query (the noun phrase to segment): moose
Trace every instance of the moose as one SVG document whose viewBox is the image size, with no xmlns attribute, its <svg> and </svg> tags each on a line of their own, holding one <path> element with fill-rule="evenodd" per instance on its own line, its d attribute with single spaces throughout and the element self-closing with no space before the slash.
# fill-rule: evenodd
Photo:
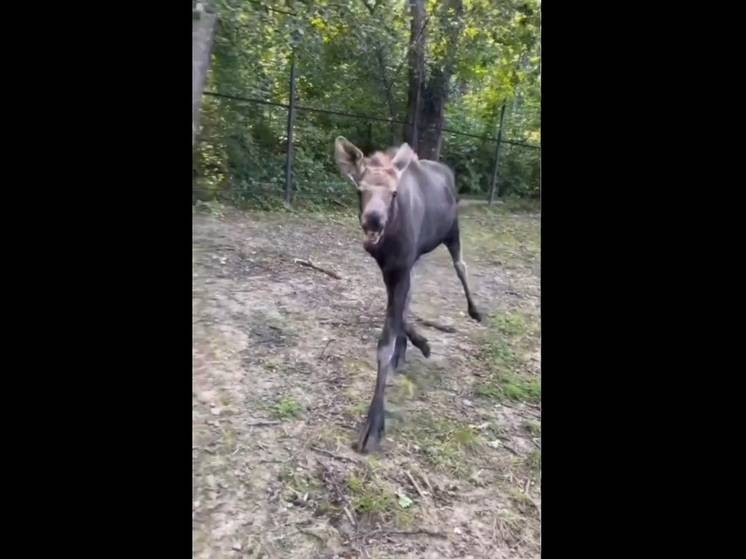
<svg viewBox="0 0 746 559">
<path fill-rule="evenodd" d="M 377 348 L 377 379 L 366 421 L 361 430 L 356 449 L 363 454 L 378 449 L 385 427 L 384 393 L 387 380 L 405 357 L 408 339 L 427 358 L 431 354 L 428 342 L 407 319 L 413 268 L 419 257 L 432 251 L 442 244 L 447 247 L 466 297 L 469 317 L 479 322 L 482 318 L 473 301 L 467 279 L 467 268 L 462 258 L 458 220 L 458 201 L 453 172 L 443 163 L 419 159 L 408 143 L 384 152 L 376 151 L 367 158 L 363 152 L 341 135 L 335 139 L 335 158 L 341 174 L 351 180 L 356 187 L 359 199 L 359 219 L 364 235 L 363 248 L 378 262 L 387 291 L 387 305 L 384 326 Z"/>
</svg>

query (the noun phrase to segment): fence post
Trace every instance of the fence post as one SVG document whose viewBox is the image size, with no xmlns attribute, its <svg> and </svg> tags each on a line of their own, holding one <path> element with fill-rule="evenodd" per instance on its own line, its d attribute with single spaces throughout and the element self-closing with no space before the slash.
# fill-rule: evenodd
<svg viewBox="0 0 746 559">
<path fill-rule="evenodd" d="M 295 48 L 291 52 L 291 60 L 289 104 L 287 126 L 287 154 L 285 176 L 285 203 L 288 207 L 291 201 L 292 187 L 293 137 L 293 124 L 295 108 Z"/>
<path fill-rule="evenodd" d="M 505 110 L 505 102 L 504 102 L 501 109 L 495 154 L 495 163 L 489 197 L 489 205 L 493 205 L 495 194 L 498 178 L 499 152 L 502 139 L 503 122 Z"/>
<path fill-rule="evenodd" d="M 196 146 L 199 133 L 199 126 L 201 102 L 204 87 L 208 71 L 209 65 L 217 23 L 217 16 L 204 8 L 202 5 L 193 0 L 193 91 L 193 122 L 192 147 Z"/>
</svg>

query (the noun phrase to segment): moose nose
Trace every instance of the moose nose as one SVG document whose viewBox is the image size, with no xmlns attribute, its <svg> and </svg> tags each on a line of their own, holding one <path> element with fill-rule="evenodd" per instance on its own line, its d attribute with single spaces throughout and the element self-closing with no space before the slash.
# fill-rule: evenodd
<svg viewBox="0 0 746 559">
<path fill-rule="evenodd" d="M 375 232 L 380 231 L 383 227 L 383 217 L 381 213 L 374 211 L 375 212 L 370 212 L 363 215 L 362 226 L 365 231 L 370 231 Z"/>
</svg>

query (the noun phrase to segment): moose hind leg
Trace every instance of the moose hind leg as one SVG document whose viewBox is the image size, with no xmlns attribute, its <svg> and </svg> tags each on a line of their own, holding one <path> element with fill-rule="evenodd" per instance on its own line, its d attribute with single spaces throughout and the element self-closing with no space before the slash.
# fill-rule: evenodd
<svg viewBox="0 0 746 559">
<path fill-rule="evenodd" d="M 393 359 L 393 368 L 397 370 L 401 363 L 406 363 L 407 334 L 400 334 L 396 339 L 394 354 Z"/>
<path fill-rule="evenodd" d="M 415 347 L 417 347 L 426 358 L 429 358 L 430 354 L 430 348 L 427 339 L 418 333 L 411 321 L 410 312 L 409 314 L 412 293 L 414 282 L 414 267 L 410 272 L 410 285 L 405 304 L 403 316 L 404 322 L 404 328 L 406 335 Z M 406 338 L 404 344 L 404 348 L 406 351 Z"/>
<path fill-rule="evenodd" d="M 468 313 L 470 317 L 480 323 L 482 318 L 473 301 L 469 287 L 467 276 L 467 267 L 462 257 L 460 241 L 460 235 L 458 226 L 456 226 L 450 240 L 445 243 L 452 258 L 455 270 L 464 290 L 468 306 Z"/>
<path fill-rule="evenodd" d="M 407 336 L 414 346 L 420 350 L 424 357 L 429 358 L 431 352 L 428 340 L 417 332 L 414 327 L 411 323 L 406 323 L 405 328 Z"/>
</svg>

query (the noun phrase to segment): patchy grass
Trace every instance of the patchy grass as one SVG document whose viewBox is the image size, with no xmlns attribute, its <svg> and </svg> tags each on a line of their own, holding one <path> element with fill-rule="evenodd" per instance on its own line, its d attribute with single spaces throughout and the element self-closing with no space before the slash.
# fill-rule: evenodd
<svg viewBox="0 0 746 559">
<path fill-rule="evenodd" d="M 538 378 L 529 378 L 520 375 L 508 373 L 502 373 L 498 378 L 502 392 L 507 399 L 517 401 L 538 402 L 541 397 L 540 384 Z"/>
<path fill-rule="evenodd" d="M 281 420 L 285 420 L 297 418 L 301 416 L 304 407 L 292 397 L 282 397 L 274 406 L 272 410 L 274 417 Z"/>
<path fill-rule="evenodd" d="M 509 495 L 511 500 L 523 515 L 532 514 L 536 511 L 536 506 L 533 500 L 520 489 L 516 487 L 511 487 L 509 490 Z"/>
<path fill-rule="evenodd" d="M 541 432 L 541 424 L 539 421 L 531 420 L 527 420 L 522 424 L 528 433 L 535 437 L 540 436 Z"/>
<path fill-rule="evenodd" d="M 403 375 L 399 375 L 394 386 L 389 389 L 390 399 L 394 402 L 401 402 L 412 399 L 415 397 L 417 390 L 417 386 L 413 380 L 409 376 Z"/>
<path fill-rule="evenodd" d="M 218 218 L 223 218 L 225 215 L 225 207 L 220 201 L 214 200 L 206 201 L 198 200 L 193 207 L 193 212 L 210 214 Z"/>
<path fill-rule="evenodd" d="M 467 230 L 463 239 L 476 295 L 495 294 L 494 301 L 482 300 L 486 319 L 478 328 L 467 321 L 454 336 L 429 331 L 435 359 L 426 360 L 410 345 L 407 362 L 387 390 L 386 438 L 381 453 L 359 456 L 349 451 L 368 408 L 376 371 L 375 336 L 386 301 L 369 302 L 371 285 L 383 292 L 376 267 L 361 251 L 356 217 L 305 214 L 251 214 L 248 219 L 228 209 L 224 221 L 198 214 L 197 244 L 235 255 L 221 269 L 205 251 L 195 250 L 195 275 L 210 273 L 195 302 L 195 382 L 221 412 L 215 419 L 204 401 L 194 401 L 194 511 L 199 557 L 231 553 L 231 547 L 241 547 L 237 555 L 289 557 L 351 556 L 390 557 L 434 553 L 442 556 L 495 555 L 525 559 L 539 556 L 540 457 L 530 439 L 539 442 L 541 426 L 527 406 L 497 407 L 495 401 L 539 397 L 538 218 L 492 212 L 467 216 L 465 222 L 490 250 L 478 253 Z M 424 293 L 423 315 L 455 317 L 463 312 L 462 292 L 445 251 L 421 263 L 429 281 L 444 289 Z M 321 275 L 301 273 L 286 258 L 293 254 L 301 233 L 321 241 L 310 258 L 321 263 L 344 262 L 345 274 L 356 281 L 330 282 Z M 261 411 L 254 417 L 284 420 L 281 426 L 249 431 L 244 424 L 242 410 Z M 441 531 L 448 539 L 386 535 L 386 531 Z M 268 533 L 267 513 L 277 520 Z M 243 277 L 257 278 L 247 289 Z M 335 339 L 327 348 L 321 336 Z M 225 523 L 227 516 L 246 523 Z M 333 320 L 353 314 L 356 320 Z M 466 533 L 453 535 L 455 525 Z M 472 398 L 472 389 L 485 397 Z"/>
<path fill-rule="evenodd" d="M 492 317 L 488 323 L 489 331 L 483 343 L 479 358 L 488 368 L 488 378 L 475 386 L 474 392 L 477 396 L 489 399 L 534 402 L 540 401 L 541 395 L 539 378 L 525 370 L 525 365 L 515 350 L 524 345 L 527 335 L 534 334 L 524 316 L 518 313 L 501 313 Z"/>
<path fill-rule="evenodd" d="M 525 464 L 527 468 L 535 477 L 539 477 L 541 472 L 541 453 L 539 449 L 535 449 L 525 458 Z"/>
<path fill-rule="evenodd" d="M 414 421 L 408 429 L 401 434 L 411 440 L 415 447 L 428 463 L 440 470 L 461 477 L 468 477 L 471 471 L 469 454 L 481 446 L 483 442 L 479 433 L 470 426 L 447 418 L 437 417 L 421 411 L 413 417 Z"/>
<path fill-rule="evenodd" d="M 512 337 L 524 335 L 528 330 L 525 317 L 518 313 L 501 313 L 491 318 L 491 326 L 501 334 Z"/>
<path fill-rule="evenodd" d="M 534 403 L 539 402 L 541 398 L 541 391 L 539 379 L 533 375 L 521 375 L 508 371 L 498 371 L 485 381 L 476 385 L 474 392 L 477 396 L 490 399 L 501 400 L 520 401 Z"/>
<path fill-rule="evenodd" d="M 493 264 L 500 264 L 506 267 L 516 269 L 529 267 L 540 257 L 540 232 L 534 219 L 516 214 L 505 213 L 500 210 L 495 210 L 484 207 L 474 207 L 464 214 L 463 224 L 465 244 L 465 255 L 467 262 L 471 260 Z"/>
<path fill-rule="evenodd" d="M 351 506 L 359 516 L 367 523 L 392 523 L 396 526 L 401 528 L 410 527 L 414 519 L 414 514 L 411 510 L 412 501 L 407 498 L 403 499 L 392 489 L 382 483 L 381 479 L 375 472 L 375 466 L 365 472 L 357 471 L 350 473 L 347 479 L 347 488 L 349 492 Z"/>
<path fill-rule="evenodd" d="M 286 464 L 279 473 L 278 478 L 283 484 L 283 498 L 289 502 L 306 502 L 311 494 L 316 497 L 322 486 L 317 479 L 308 472 L 297 467 L 293 464 Z"/>
<path fill-rule="evenodd" d="M 541 208 L 541 204 L 540 199 L 536 199 L 512 196 L 507 196 L 502 199 L 503 201 L 502 207 L 505 212 L 514 213 L 519 213 L 523 212 L 530 213 L 538 213 Z"/>
</svg>

